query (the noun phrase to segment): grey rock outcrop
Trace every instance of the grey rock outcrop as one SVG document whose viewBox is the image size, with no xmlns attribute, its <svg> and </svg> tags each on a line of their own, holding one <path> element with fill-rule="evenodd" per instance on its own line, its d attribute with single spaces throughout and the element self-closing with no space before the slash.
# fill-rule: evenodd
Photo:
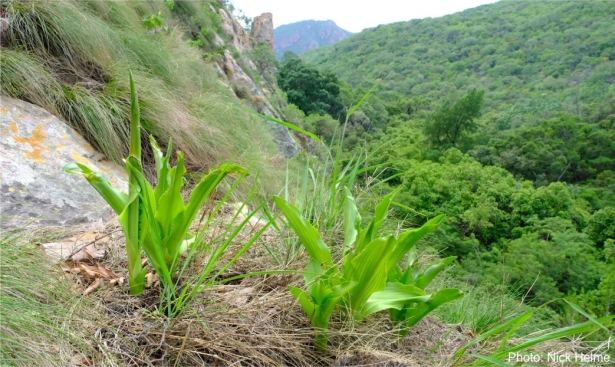
<svg viewBox="0 0 615 367">
<path fill-rule="evenodd" d="M 254 46 L 250 36 L 244 29 L 241 25 L 238 20 L 231 16 L 227 11 L 223 9 L 219 9 L 218 13 L 221 19 L 221 25 L 223 29 L 226 33 L 232 37 L 232 45 L 239 51 L 245 51 L 250 49 Z"/>
<path fill-rule="evenodd" d="M 104 174 L 115 187 L 128 189 L 125 172 L 118 166 L 103 159 L 101 155 L 75 131 L 59 119 L 43 109 L 23 101 L 1 96 L 0 101 L 0 195 L 1 205 L 0 228 L 14 228 L 30 223 L 34 225 L 68 225 L 95 222 L 106 219 L 112 215 L 110 207 L 88 183 L 83 177 L 66 173 L 63 169 L 64 164 L 75 161 L 84 164 Z"/>
<path fill-rule="evenodd" d="M 251 70 L 245 70 L 241 67 L 252 69 L 253 73 L 257 73 L 256 67 L 247 56 L 253 45 L 253 39 L 229 13 L 223 9 L 219 9 L 222 27 L 231 38 L 230 46 L 234 47 L 239 53 L 242 63 L 240 64 L 234 55 L 229 49 L 225 49 L 223 57 L 218 63 L 217 73 L 224 77 L 238 98 L 260 114 L 281 119 L 279 114 L 267 99 L 263 87 L 264 80 L 259 86 L 248 74 Z M 298 154 L 300 150 L 300 146 L 286 127 L 266 120 L 272 131 L 273 137 L 281 156 L 288 158 Z M 255 19 L 253 26 L 254 39 L 268 43 L 273 48 L 273 25 L 271 13 L 266 13 Z"/>
<path fill-rule="evenodd" d="M 273 51 L 274 43 L 274 35 L 273 18 L 272 13 L 264 13 L 259 16 L 255 17 L 253 21 L 251 31 L 252 35 L 256 40 L 258 42 L 267 43 Z"/>
<path fill-rule="evenodd" d="M 251 108 L 261 114 L 279 119 L 280 117 L 275 112 L 275 110 L 265 96 L 263 92 L 243 70 L 238 64 L 229 51 L 225 49 L 224 58 L 224 71 L 228 79 L 232 84 L 246 89 L 246 93 L 250 96 L 244 100 Z M 293 138 L 288 129 L 281 125 L 265 120 L 273 133 L 274 140 L 279 150 L 281 155 L 288 158 L 298 154 L 299 150 L 299 146 Z"/>
</svg>

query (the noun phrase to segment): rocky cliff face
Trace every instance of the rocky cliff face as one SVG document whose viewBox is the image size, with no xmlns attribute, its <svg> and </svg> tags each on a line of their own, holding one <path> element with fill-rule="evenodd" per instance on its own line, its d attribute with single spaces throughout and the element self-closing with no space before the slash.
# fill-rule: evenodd
<svg viewBox="0 0 615 367">
<path fill-rule="evenodd" d="M 331 20 L 323 21 L 308 20 L 277 27 L 274 31 L 274 49 L 278 57 L 281 58 L 285 51 L 291 51 L 297 54 L 301 54 L 313 49 L 339 42 L 353 34 L 337 26 L 335 22 Z"/>
<path fill-rule="evenodd" d="M 224 52 L 223 59 L 218 62 L 218 71 L 220 75 L 228 84 L 242 102 L 254 110 L 261 114 L 281 119 L 282 115 L 267 101 L 267 94 L 271 93 L 270 88 L 275 86 L 266 86 L 264 79 L 260 83 L 256 83 L 250 75 L 257 75 L 257 68 L 249 59 L 247 55 L 257 41 L 269 44 L 273 49 L 273 22 L 271 13 L 265 13 L 255 18 L 253 22 L 251 36 L 245 31 L 238 21 L 234 18 L 224 9 L 220 9 L 219 13 L 222 20 L 222 27 L 231 39 L 230 44 L 224 44 L 223 37 L 219 37 L 220 47 L 227 47 Z M 270 127 L 281 155 L 287 158 L 296 155 L 300 150 L 299 145 L 286 127 L 265 120 Z M 231 52 L 228 46 L 233 46 L 238 52 Z"/>
<path fill-rule="evenodd" d="M 223 69 L 224 74 L 230 83 L 236 86 L 240 86 L 244 88 L 242 93 L 247 93 L 250 95 L 244 96 L 244 103 L 254 110 L 261 114 L 276 118 L 281 118 L 279 114 L 268 101 L 263 91 L 263 88 L 259 86 L 243 71 L 230 51 L 226 50 L 224 54 Z M 274 139 L 282 156 L 287 157 L 291 157 L 295 155 L 299 152 L 299 147 L 295 140 L 287 128 L 266 120 L 272 131 Z"/>
<path fill-rule="evenodd" d="M 252 35 L 257 42 L 265 43 L 269 45 L 272 50 L 274 49 L 274 37 L 273 18 L 272 13 L 263 13 L 263 14 L 254 18 L 251 31 Z"/>
<path fill-rule="evenodd" d="M 253 42 L 251 37 L 244 29 L 241 25 L 238 20 L 233 17 L 224 9 L 219 9 L 218 12 L 220 16 L 221 21 L 221 25 L 227 35 L 231 37 L 231 41 L 230 46 L 232 46 L 236 49 L 241 52 L 249 50 L 253 48 Z M 224 42 L 223 40 L 221 46 L 224 46 Z M 213 7 L 211 11 L 215 11 Z"/>
</svg>

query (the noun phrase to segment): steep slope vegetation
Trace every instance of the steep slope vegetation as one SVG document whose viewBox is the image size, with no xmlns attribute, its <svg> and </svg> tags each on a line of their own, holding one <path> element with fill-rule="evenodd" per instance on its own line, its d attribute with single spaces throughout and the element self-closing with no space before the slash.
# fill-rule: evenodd
<svg viewBox="0 0 615 367">
<path fill-rule="evenodd" d="M 278 57 L 281 58 L 285 51 L 291 51 L 297 54 L 302 54 L 310 50 L 324 46 L 333 44 L 349 37 L 352 33 L 341 28 L 332 20 L 323 21 L 307 20 L 277 27 L 274 31 L 274 49 Z"/>
<path fill-rule="evenodd" d="M 247 113 L 230 88 L 221 82 L 211 61 L 223 60 L 225 45 L 220 37 L 228 39 L 221 26 L 220 5 L 217 1 L 194 2 L 180 1 L 160 3 L 99 1 L 93 2 L 16 1 L 3 1 L 0 12 L 9 24 L 2 32 L 1 77 L 2 93 L 37 104 L 65 120 L 110 159 L 120 162 L 127 155 L 128 141 L 129 102 L 128 69 L 133 71 L 139 94 L 144 128 L 164 144 L 171 139 L 185 154 L 191 169 L 202 169 L 224 161 L 233 161 L 256 169 L 267 167 L 269 157 L 275 154 L 270 133 L 263 122 Z"/>
</svg>

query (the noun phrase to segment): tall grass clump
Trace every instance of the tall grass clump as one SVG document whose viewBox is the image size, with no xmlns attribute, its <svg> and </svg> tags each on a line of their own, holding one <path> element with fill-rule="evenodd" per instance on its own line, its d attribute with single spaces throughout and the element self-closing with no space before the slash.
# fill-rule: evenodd
<svg viewBox="0 0 615 367">
<path fill-rule="evenodd" d="M 205 62 L 202 49 L 190 46 L 183 33 L 185 18 L 177 16 L 160 2 L 125 2 L 107 1 L 85 2 L 7 0 L 0 5 L 3 15 L 9 22 L 8 30 L 3 34 L 2 70 L 0 82 L 4 94 L 34 103 L 57 115 L 79 132 L 98 150 L 119 164 L 128 153 L 129 99 L 130 89 L 125 77 L 128 69 L 133 70 L 138 88 L 141 92 L 140 104 L 144 129 L 164 145 L 171 139 L 184 154 L 187 166 L 195 170 L 203 170 L 226 161 L 233 160 L 249 169 L 261 169 L 263 182 L 274 180 L 277 174 L 268 159 L 276 153 L 270 133 L 263 120 L 243 111 L 243 107 L 230 90 L 221 83 L 212 66 Z M 142 25 L 143 16 L 162 11 L 172 32 L 152 33 Z M 208 6 L 189 6 L 186 11 L 212 12 Z"/>
<path fill-rule="evenodd" d="M 77 356 L 79 360 L 87 360 L 96 365 L 116 366 L 109 354 L 104 353 L 104 345 L 98 345 L 94 333 L 104 316 L 75 290 L 72 283 L 61 277 L 62 270 L 53 266 L 45 254 L 31 244 L 32 240 L 25 229 L 14 233 L 4 232 L 0 238 L 0 366 L 66 366 Z"/>
</svg>

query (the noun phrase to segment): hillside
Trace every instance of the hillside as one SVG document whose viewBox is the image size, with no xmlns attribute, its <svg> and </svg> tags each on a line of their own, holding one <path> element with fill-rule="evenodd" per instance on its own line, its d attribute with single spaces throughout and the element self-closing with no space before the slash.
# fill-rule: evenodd
<svg viewBox="0 0 615 367">
<path fill-rule="evenodd" d="M 305 56 L 306 60 L 334 73 L 354 87 L 360 86 L 369 88 L 376 80 L 381 78 L 381 90 L 391 91 L 406 98 L 421 97 L 432 103 L 459 92 L 479 88 L 486 89 L 485 111 L 499 111 L 500 115 L 512 108 L 536 109 L 544 112 L 564 109 L 577 112 L 582 116 L 589 114 L 585 108 L 604 99 L 615 82 L 615 42 L 611 36 L 615 31 L 615 5 L 612 1 L 565 2 L 501 1 L 439 18 L 420 19 L 380 26 L 366 30 L 340 43 L 313 51 Z"/>
<path fill-rule="evenodd" d="M 388 189 L 399 188 L 397 216 L 420 224 L 442 212 L 448 219 L 434 237 L 434 246 L 440 254 L 458 256 L 461 266 L 455 269 L 455 277 L 475 285 L 500 284 L 534 306 L 559 297 L 568 297 L 583 303 L 599 316 L 613 311 L 609 296 L 615 285 L 608 274 L 613 265 L 607 248 L 615 243 L 615 38 L 615 2 L 558 2 L 502 1 L 440 18 L 416 20 L 377 26 L 333 45 L 308 52 L 303 59 L 324 73 L 331 72 L 341 80 L 340 97 L 348 107 L 377 83 L 377 88 L 345 128 L 344 146 L 353 153 L 366 151 L 372 168 L 368 179 L 387 179 Z M 308 117 L 315 132 L 330 139 L 332 128 L 324 129 L 329 120 L 314 115 Z M 283 72 L 299 62 L 290 58 L 282 62 Z"/>
<path fill-rule="evenodd" d="M 452 145 L 470 153 L 483 163 L 502 165 L 517 175 L 533 180 L 539 178 L 542 184 L 560 179 L 576 182 L 595 177 L 603 170 L 612 169 L 615 163 L 615 152 L 611 146 L 615 93 L 615 42 L 611 36 L 615 31 L 615 4 L 610 2 L 540 2 L 502 1 L 440 18 L 407 21 L 369 29 L 337 44 L 307 53 L 304 58 L 322 69 L 332 71 L 354 91 L 347 94 L 364 92 L 380 79 L 377 95 L 363 108 L 371 121 L 370 136 L 386 129 L 392 117 L 420 120 L 446 101 L 452 102 L 474 89 L 485 90 L 478 130 Z M 544 132 L 550 129 L 558 129 L 555 124 L 577 131 L 572 140 Z M 549 148 L 541 152 L 527 145 L 529 140 L 545 141 Z M 591 140 L 598 149 L 594 151 L 578 146 L 578 142 Z"/>
<path fill-rule="evenodd" d="M 310 50 L 324 46 L 333 44 L 348 37 L 353 34 L 337 26 L 335 22 L 331 20 L 323 21 L 308 20 L 280 26 L 274 29 L 274 50 L 280 59 L 286 51 L 291 51 L 297 54 L 302 54 Z"/>
</svg>

